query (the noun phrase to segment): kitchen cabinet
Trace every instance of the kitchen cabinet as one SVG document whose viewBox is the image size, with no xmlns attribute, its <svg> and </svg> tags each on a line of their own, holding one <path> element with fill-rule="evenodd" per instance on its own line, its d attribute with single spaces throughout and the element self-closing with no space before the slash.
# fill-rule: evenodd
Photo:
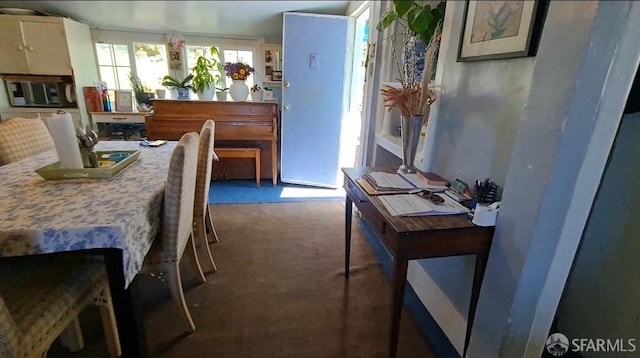
<svg viewBox="0 0 640 358">
<path fill-rule="evenodd" d="M 12 15 L 0 16 L 0 31 L 3 35 L 0 39 L 0 72 L 7 74 L 68 75 L 72 75 L 72 68 L 68 50 L 65 28 L 62 22 L 52 22 L 24 21 L 16 19 Z"/>
<path fill-rule="evenodd" d="M 81 124 L 86 125 L 90 123 L 89 113 L 87 112 L 84 98 L 83 87 L 94 86 L 99 79 L 94 50 L 89 27 L 86 25 L 67 18 L 52 16 L 11 15 L 0 15 L 0 70 L 0 74 L 41 75 L 72 76 L 73 80 L 75 97 L 77 101 L 77 109 L 81 118 Z M 0 105 L 6 106 L 9 102 L 6 90 L 1 90 L 0 95 Z M 75 110 L 75 108 L 61 108 L 65 110 Z"/>
</svg>

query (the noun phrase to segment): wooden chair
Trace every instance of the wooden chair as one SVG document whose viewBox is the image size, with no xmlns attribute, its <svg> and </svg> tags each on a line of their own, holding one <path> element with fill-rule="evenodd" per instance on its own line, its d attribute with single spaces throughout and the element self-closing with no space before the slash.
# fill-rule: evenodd
<svg viewBox="0 0 640 358">
<path fill-rule="evenodd" d="M 199 135 L 193 131 L 183 135 L 173 152 L 170 161 L 167 182 L 165 188 L 161 230 L 144 261 L 141 273 L 147 273 L 160 278 L 168 284 L 173 298 L 181 307 L 183 318 L 188 327 L 187 332 L 191 333 L 195 331 L 195 327 L 185 300 L 183 291 L 179 265 L 185 252 L 189 255 L 191 267 L 198 280 L 203 284 L 206 280 L 202 272 L 195 249 L 192 229 L 198 152 Z"/>
<path fill-rule="evenodd" d="M 116 357 L 121 355 L 120 343 L 104 263 L 99 258 L 77 255 L 43 256 L 4 258 L 0 260 L 0 357 L 44 357 L 53 341 L 60 336 L 62 344 L 73 351 L 81 350 L 84 345 L 78 319 L 78 313 L 91 303 L 99 305 L 109 356 Z"/>
<path fill-rule="evenodd" d="M 4 165 L 13 162 L 50 150 L 54 148 L 54 142 L 46 126 L 42 120 L 38 118 L 27 118 L 16 117 L 0 122 L 0 165 Z"/>
<path fill-rule="evenodd" d="M 212 163 L 214 159 L 214 152 L 215 122 L 212 120 L 207 120 L 201 129 L 200 136 L 198 159 L 198 164 L 195 194 L 195 203 L 193 220 L 194 230 L 194 238 L 196 245 L 201 257 L 204 256 L 210 264 L 211 268 L 211 272 L 216 272 L 217 268 L 213 259 L 209 245 L 207 230 L 211 232 L 214 238 L 214 242 L 218 242 L 218 238 L 214 228 L 209 208 L 209 190 L 211 181 Z"/>
</svg>

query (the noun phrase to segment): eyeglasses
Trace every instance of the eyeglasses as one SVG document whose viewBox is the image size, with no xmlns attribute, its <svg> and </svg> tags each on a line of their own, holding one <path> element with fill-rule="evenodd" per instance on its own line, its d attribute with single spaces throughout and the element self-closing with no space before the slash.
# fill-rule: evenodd
<svg viewBox="0 0 640 358">
<path fill-rule="evenodd" d="M 421 190 L 421 191 L 417 193 L 417 195 L 425 199 L 429 200 L 435 204 L 440 204 L 444 203 L 445 199 L 438 194 L 437 194 L 428 190 Z"/>
</svg>

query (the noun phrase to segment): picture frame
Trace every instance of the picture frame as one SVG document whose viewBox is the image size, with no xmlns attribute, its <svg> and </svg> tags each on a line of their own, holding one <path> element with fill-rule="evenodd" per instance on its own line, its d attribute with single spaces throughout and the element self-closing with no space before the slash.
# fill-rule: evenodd
<svg viewBox="0 0 640 358">
<path fill-rule="evenodd" d="M 133 95 L 132 91 L 120 90 L 115 90 L 115 112 L 133 112 Z"/>
<path fill-rule="evenodd" d="M 548 5 L 548 0 L 534 1 L 470 1 L 466 2 L 457 61 L 462 62 L 535 56 Z"/>
<path fill-rule="evenodd" d="M 282 71 L 274 71 L 276 70 L 272 71 L 272 81 L 282 81 Z"/>
</svg>

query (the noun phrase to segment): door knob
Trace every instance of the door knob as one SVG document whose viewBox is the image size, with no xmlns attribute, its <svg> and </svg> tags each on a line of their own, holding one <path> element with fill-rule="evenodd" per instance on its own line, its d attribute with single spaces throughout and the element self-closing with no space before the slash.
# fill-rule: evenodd
<svg viewBox="0 0 640 358">
<path fill-rule="evenodd" d="M 28 51 L 32 51 L 35 49 L 31 46 L 28 46 L 26 47 Z"/>
<path fill-rule="evenodd" d="M 283 86 L 286 88 L 290 87 L 290 83 L 289 82 L 285 82 L 284 81 Z"/>
<path fill-rule="evenodd" d="M 284 111 L 288 111 L 290 108 L 290 106 L 289 105 L 285 105 L 283 108 Z"/>
<path fill-rule="evenodd" d="M 18 45 L 17 48 L 19 51 L 23 51 L 24 49 L 25 48 L 21 45 Z"/>
</svg>

